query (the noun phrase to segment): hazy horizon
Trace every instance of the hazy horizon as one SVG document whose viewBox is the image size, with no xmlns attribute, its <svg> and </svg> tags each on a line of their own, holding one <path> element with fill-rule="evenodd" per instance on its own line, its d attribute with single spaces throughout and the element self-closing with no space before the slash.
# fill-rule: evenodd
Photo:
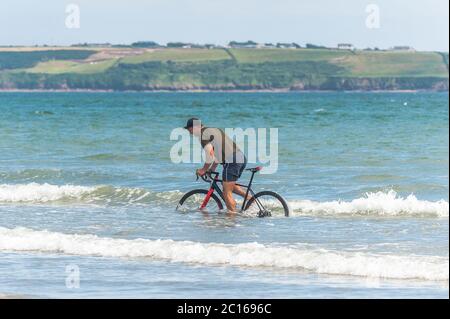
<svg viewBox="0 0 450 319">
<path fill-rule="evenodd" d="M 252 40 L 260 43 L 271 42 L 295 42 L 303 46 L 307 43 L 335 47 L 339 42 L 352 43 L 356 48 L 377 47 L 384 49 L 399 45 L 409 45 L 420 51 L 449 51 L 449 2 L 444 0 L 421 1 L 417 0 L 377 1 L 345 0 L 332 1 L 328 0 L 305 1 L 283 0 L 275 2 L 268 0 L 227 1 L 217 0 L 134 0 L 132 5 L 128 2 L 117 0 L 74 0 L 70 1 L 50 0 L 41 0 L 38 6 L 30 0 L 3 0 L 0 4 L 0 29 L 9 31 L 0 33 L 0 46 L 68 45 L 82 43 L 99 43 L 128 44 L 138 41 L 153 41 L 163 44 L 170 42 L 210 43 L 223 45 L 233 40 L 240 41 Z M 66 8 L 67 4 L 77 4 L 80 10 L 80 28 L 67 28 L 65 23 L 67 18 Z M 371 13 L 366 11 L 368 4 L 375 4 L 379 10 L 379 27 L 368 27 L 366 23 L 367 18 Z"/>
</svg>

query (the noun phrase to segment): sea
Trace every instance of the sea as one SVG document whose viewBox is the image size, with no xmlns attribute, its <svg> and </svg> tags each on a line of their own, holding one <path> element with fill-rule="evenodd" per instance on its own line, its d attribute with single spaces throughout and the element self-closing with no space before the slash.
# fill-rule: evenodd
<svg viewBox="0 0 450 319">
<path fill-rule="evenodd" d="M 0 92 L 0 295 L 28 298 L 391 298 L 449 298 L 449 93 L 423 92 L 294 92 L 290 93 L 224 92 Z M 177 204 L 184 193 L 192 189 L 210 187 L 207 183 L 195 179 L 195 170 L 203 164 L 174 161 L 171 151 L 177 142 L 170 136 L 191 117 L 198 117 L 209 127 L 276 130 L 276 171 L 256 173 L 253 184 L 254 191 L 272 190 L 283 196 L 290 206 L 290 216 L 257 217 L 252 215 L 177 211 Z M 248 167 L 269 165 L 265 158 L 256 158 Z M 251 175 L 246 171 L 239 180 L 245 184 Z"/>
</svg>

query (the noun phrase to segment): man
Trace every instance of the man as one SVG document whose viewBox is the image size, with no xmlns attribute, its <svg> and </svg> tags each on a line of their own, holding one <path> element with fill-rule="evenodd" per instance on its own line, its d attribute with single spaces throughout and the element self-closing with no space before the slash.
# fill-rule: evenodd
<svg viewBox="0 0 450 319">
<path fill-rule="evenodd" d="M 196 170 L 196 173 L 201 176 L 205 175 L 209 171 L 214 171 L 219 164 L 223 165 L 222 180 L 223 178 L 223 194 L 226 205 L 229 212 L 236 212 L 236 203 L 232 195 L 233 192 L 245 198 L 245 191 L 235 183 L 240 177 L 246 166 L 247 160 L 244 154 L 230 138 L 220 129 L 206 127 L 202 125 L 200 120 L 196 118 L 192 118 L 187 121 L 185 128 L 192 135 L 198 138 L 205 152 L 206 158 L 205 165 L 201 168 Z"/>
</svg>

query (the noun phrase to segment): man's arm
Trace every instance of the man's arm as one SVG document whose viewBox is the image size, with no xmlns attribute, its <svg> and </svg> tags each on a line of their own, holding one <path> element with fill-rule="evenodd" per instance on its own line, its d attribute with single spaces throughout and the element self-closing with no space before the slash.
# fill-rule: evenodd
<svg viewBox="0 0 450 319">
<path fill-rule="evenodd" d="M 205 145 L 204 149 L 206 157 L 205 163 L 203 167 L 202 168 L 197 170 L 197 174 L 202 175 L 206 174 L 206 172 L 210 171 L 214 171 L 217 167 L 218 163 L 214 153 L 214 149 L 210 142 L 209 143 Z"/>
</svg>

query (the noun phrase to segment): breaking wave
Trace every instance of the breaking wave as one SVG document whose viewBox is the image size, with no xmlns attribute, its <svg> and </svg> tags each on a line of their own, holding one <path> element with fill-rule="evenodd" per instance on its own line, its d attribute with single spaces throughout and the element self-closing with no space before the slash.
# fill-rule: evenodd
<svg viewBox="0 0 450 319">
<path fill-rule="evenodd" d="M 25 228 L 19 228 L 9 229 L 0 227 L 0 251 L 26 251 L 59 253 L 75 255 L 132 258 L 142 257 L 173 262 L 180 262 L 210 265 L 222 265 L 252 267 L 266 267 L 296 269 L 320 274 L 345 275 L 380 278 L 403 279 L 416 279 L 436 281 L 449 281 L 449 264 L 448 257 L 428 256 L 379 255 L 357 252 L 351 252 L 331 251 L 322 249 L 300 248 L 289 246 L 268 246 L 256 243 L 235 244 L 205 243 L 185 241 L 136 239 L 132 240 L 99 237 L 94 235 L 76 235 L 45 231 L 38 231 Z"/>
<path fill-rule="evenodd" d="M 0 185 L 0 203 L 21 203 L 28 204 L 51 203 L 72 204 L 70 203 L 93 204 L 135 204 L 158 203 L 164 203 L 170 201 L 175 201 L 181 197 L 181 193 L 177 191 L 171 191 L 159 193 L 140 188 L 133 188 L 105 186 L 96 186 L 56 185 L 46 184 L 31 183 L 27 184 L 15 184 L 17 185 L 4 184 Z"/>
<path fill-rule="evenodd" d="M 394 190 L 387 192 L 383 192 L 367 193 L 364 197 L 348 201 L 335 201 L 319 202 L 307 200 L 297 200 L 288 202 L 296 215 L 350 215 L 373 216 L 406 216 L 429 217 L 449 217 L 449 203 L 444 200 L 433 202 L 418 199 L 412 194 L 404 198 L 398 195 Z"/>
<path fill-rule="evenodd" d="M 158 204 L 174 206 L 182 196 L 182 192 L 176 191 L 157 192 L 141 188 L 135 188 L 104 186 L 91 186 L 59 185 L 31 183 L 27 184 L 0 184 L 0 203 L 46 204 L 44 203 L 69 204 L 78 203 L 82 204 L 115 205 L 142 204 L 140 205 Z M 363 197 L 349 201 L 328 201 L 320 202 L 308 200 L 290 200 L 289 205 L 294 216 L 305 215 L 354 216 L 385 216 L 389 217 L 402 216 L 429 217 L 449 217 L 449 203 L 444 200 L 434 202 L 417 199 L 413 194 L 404 198 L 398 195 L 394 190 L 387 192 L 368 193 Z"/>
</svg>

